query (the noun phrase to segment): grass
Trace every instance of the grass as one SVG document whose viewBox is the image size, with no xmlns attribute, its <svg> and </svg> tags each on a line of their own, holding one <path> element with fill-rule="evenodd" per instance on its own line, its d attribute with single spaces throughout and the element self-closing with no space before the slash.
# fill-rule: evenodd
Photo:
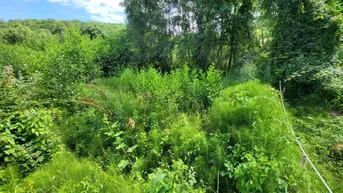
<svg viewBox="0 0 343 193">
<path fill-rule="evenodd" d="M 132 180 L 126 178 L 118 174 L 117 173 L 114 167 L 105 172 L 98 167 L 96 163 L 83 159 L 77 159 L 71 152 L 60 152 L 48 163 L 34 173 L 30 175 L 22 181 L 12 180 L 9 184 L 2 187 L 3 192 L 40 192 L 44 193 L 51 192 L 115 192 L 119 193 L 128 192 L 140 192 L 140 187 Z"/>
</svg>

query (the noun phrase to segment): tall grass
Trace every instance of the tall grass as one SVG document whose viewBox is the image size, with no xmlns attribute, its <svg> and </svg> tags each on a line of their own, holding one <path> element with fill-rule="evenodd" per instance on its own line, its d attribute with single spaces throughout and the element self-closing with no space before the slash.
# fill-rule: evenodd
<svg viewBox="0 0 343 193">
<path fill-rule="evenodd" d="M 228 134 L 231 147 L 232 156 L 225 165 L 228 170 L 228 174 L 235 180 L 237 189 L 241 192 L 259 190 L 265 192 L 286 191 L 284 190 L 300 192 L 304 191 L 310 187 L 325 190 L 318 181 L 315 181 L 314 173 L 310 170 L 301 169 L 300 165 L 301 157 L 300 150 L 296 145 L 295 140 L 290 131 L 291 123 L 283 111 L 280 101 L 279 93 L 270 86 L 261 84 L 257 82 L 248 82 L 248 83 L 235 86 L 223 90 L 215 101 L 209 112 L 208 117 L 208 121 L 206 128 L 207 132 Z M 255 185 L 252 186 L 247 185 L 250 181 Z M 262 185 L 258 186 L 257 180 Z"/>
<path fill-rule="evenodd" d="M 38 192 L 46 193 L 49 192 L 115 192 L 119 193 L 126 192 L 140 192 L 140 187 L 134 181 L 127 179 L 116 173 L 115 168 L 111 169 L 105 173 L 95 163 L 85 160 L 76 159 L 70 152 L 61 152 L 54 157 L 51 162 L 45 165 L 40 169 L 20 182 L 16 182 L 10 186 L 3 187 L 4 192 Z"/>
</svg>

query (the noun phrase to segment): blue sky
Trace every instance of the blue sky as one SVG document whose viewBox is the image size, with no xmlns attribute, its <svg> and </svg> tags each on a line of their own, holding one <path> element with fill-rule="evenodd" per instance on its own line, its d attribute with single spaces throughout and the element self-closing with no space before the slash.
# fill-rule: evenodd
<svg viewBox="0 0 343 193">
<path fill-rule="evenodd" d="M 75 19 L 85 21 L 97 21 L 109 23 L 124 23 L 125 19 L 124 10 L 119 4 L 122 0 L 0 0 L 0 19 L 5 19 L 6 21 L 10 19 L 26 19 L 30 18 L 37 19 L 48 19 L 69 20 L 73 20 Z"/>
</svg>

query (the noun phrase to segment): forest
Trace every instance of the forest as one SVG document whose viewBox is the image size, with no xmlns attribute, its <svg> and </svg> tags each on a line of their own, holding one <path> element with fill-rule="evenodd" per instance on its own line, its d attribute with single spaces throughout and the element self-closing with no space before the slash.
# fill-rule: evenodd
<svg viewBox="0 0 343 193">
<path fill-rule="evenodd" d="M 123 0 L 127 23 L 116 24 L 93 22 L 26 19 L 0 20 L 0 192 L 31 193 L 68 192 L 72 193 L 91 192 L 141 192 L 158 193 L 215 192 L 219 193 L 234 192 L 250 193 L 255 192 L 343 192 L 343 4 L 340 0 Z"/>
</svg>

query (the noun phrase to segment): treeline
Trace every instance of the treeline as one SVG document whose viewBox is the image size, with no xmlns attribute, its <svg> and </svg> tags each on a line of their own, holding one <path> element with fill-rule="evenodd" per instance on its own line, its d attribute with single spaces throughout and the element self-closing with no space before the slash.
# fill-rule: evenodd
<svg viewBox="0 0 343 193">
<path fill-rule="evenodd" d="M 127 15 L 128 24 L 105 24 L 93 22 L 42 20 L 12 20 L 0 23 L 0 41 L 5 47 L 4 52 L 10 50 L 13 54 L 15 45 L 20 45 L 26 47 L 25 51 L 44 52 L 53 44 L 63 44 L 66 40 L 65 34 L 74 30 L 80 37 L 84 37 L 94 44 L 88 49 L 96 52 L 93 59 L 102 72 L 98 75 L 109 76 L 119 69 L 129 66 L 140 68 L 152 66 L 164 72 L 185 66 L 206 70 L 211 65 L 227 74 L 233 74 L 248 65 L 253 64 L 260 79 L 276 86 L 280 80 L 285 84 L 289 98 L 299 98 L 311 94 L 312 90 L 318 95 L 325 95 L 329 103 L 337 100 L 343 90 L 337 86 L 341 84 L 339 77 L 343 74 L 340 69 L 342 58 L 342 6 L 340 2 L 335 0 L 327 1 L 307 0 L 287 1 L 255 1 L 251 0 L 229 1 L 217 1 L 213 2 L 200 0 L 184 1 L 172 1 L 168 0 L 152 1 L 133 1 L 127 0 L 123 2 Z M 9 60 L 6 65 L 18 66 Z M 14 68 L 16 72 L 22 70 Z"/>
<path fill-rule="evenodd" d="M 42 94 L 54 98 L 62 98 L 66 96 L 70 96 L 70 92 L 75 89 L 71 86 L 81 82 L 86 82 L 100 77 L 109 75 L 115 71 L 115 69 L 132 64 L 131 55 L 132 49 L 128 49 L 129 44 L 125 33 L 126 27 L 120 24 L 105 24 L 93 22 L 67 21 L 47 20 L 11 20 L 7 22 L 0 23 L 0 45 L 1 49 L 0 60 L 0 65 L 2 69 L 6 66 L 11 66 L 16 77 L 22 76 L 26 78 L 38 72 L 41 81 L 40 85 L 44 91 Z"/>
<path fill-rule="evenodd" d="M 336 77 L 343 76 L 340 68 L 342 60 L 342 2 L 335 0 L 328 1 L 310 0 L 283 0 L 271 1 L 267 0 L 259 1 L 250 0 L 228 1 L 208 1 L 200 0 L 174 1 L 170 0 L 148 1 L 125 0 L 124 4 L 126 9 L 128 24 L 128 34 L 132 39 L 133 46 L 136 50 L 135 54 L 136 64 L 141 65 L 153 65 L 163 71 L 168 71 L 174 67 L 186 64 L 191 67 L 206 69 L 213 64 L 219 69 L 229 74 L 247 64 L 252 63 L 257 66 L 261 79 L 275 85 L 280 81 L 286 84 L 287 93 L 289 98 L 299 98 L 303 95 L 308 95 L 314 91 L 318 96 L 325 96 L 330 101 L 340 98 L 341 88 L 334 85 L 342 84 Z"/>
<path fill-rule="evenodd" d="M 74 28 L 79 30 L 81 34 L 85 35 L 85 34 L 89 35 L 91 39 L 98 37 L 108 37 L 111 33 L 125 29 L 125 24 L 110 24 L 95 22 L 82 22 L 78 20 L 65 21 L 49 19 L 47 20 L 26 19 L 24 20 L 9 20 L 8 22 L 0 21 L 0 27 L 2 34 L 2 39 L 9 41 L 8 36 L 10 36 L 10 31 L 17 31 L 18 39 L 21 34 L 23 38 L 30 38 L 23 34 L 33 35 L 32 32 L 38 33 L 44 31 L 51 34 L 51 35 L 63 33 L 66 29 Z M 19 43 L 15 41 L 13 43 L 10 39 L 11 44 Z"/>
</svg>

